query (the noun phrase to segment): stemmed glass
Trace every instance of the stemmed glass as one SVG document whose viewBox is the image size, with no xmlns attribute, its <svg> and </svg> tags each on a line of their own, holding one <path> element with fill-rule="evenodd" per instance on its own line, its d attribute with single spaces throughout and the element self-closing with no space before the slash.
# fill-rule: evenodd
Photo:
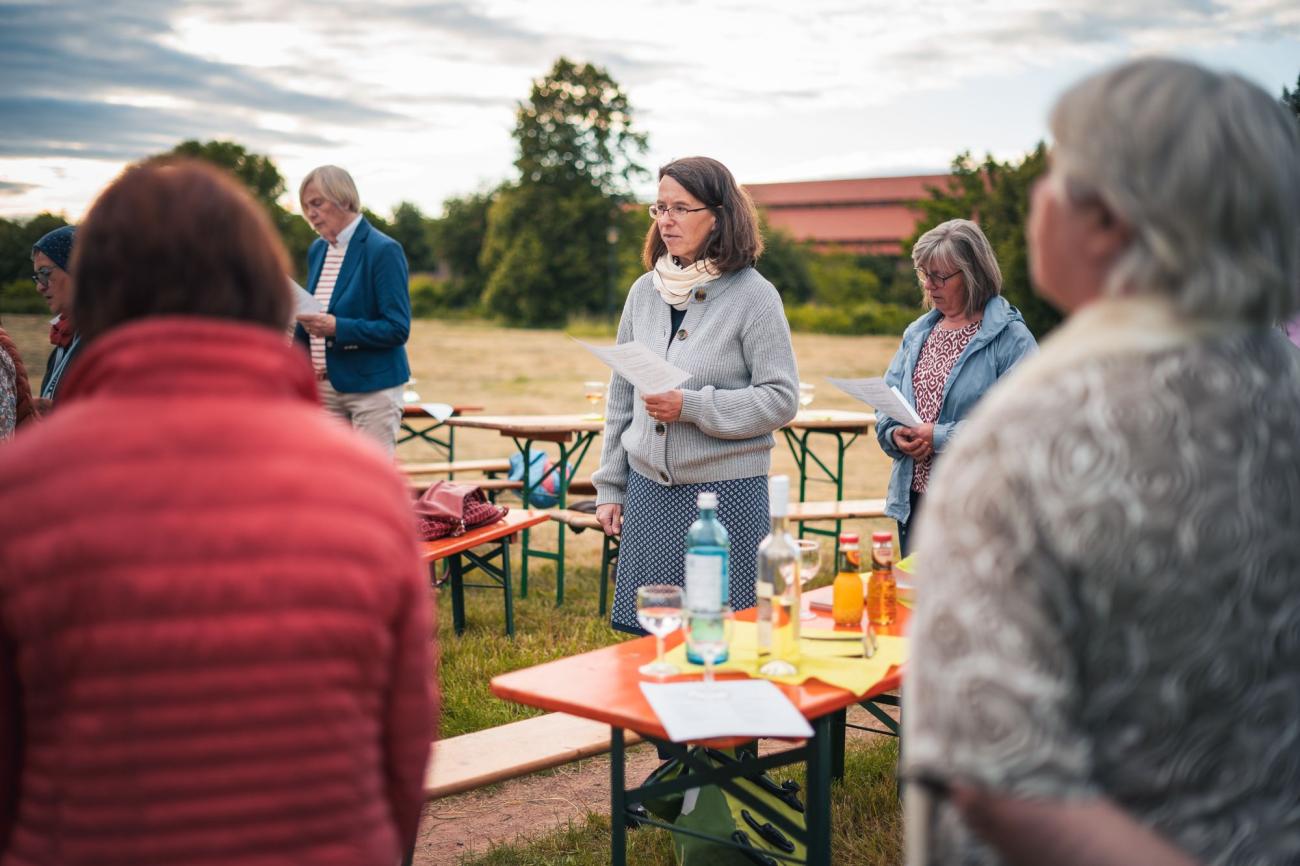
<svg viewBox="0 0 1300 866">
<path fill-rule="evenodd" d="M 586 416 L 587 420 L 604 420 L 598 408 L 600 403 L 605 398 L 606 382 L 597 380 L 584 381 L 585 398 L 592 406 L 593 411 Z"/>
<path fill-rule="evenodd" d="M 799 574 L 802 598 L 802 590 L 820 572 L 821 554 L 821 545 L 818 539 L 806 538 L 795 540 L 798 556 Z M 800 620 L 805 621 L 813 620 L 817 618 L 806 601 L 800 614 Z"/>
<path fill-rule="evenodd" d="M 815 396 L 815 385 L 811 383 L 800 382 L 798 386 L 799 390 L 799 405 L 801 409 L 807 408 L 812 403 Z"/>
<path fill-rule="evenodd" d="M 683 608 L 683 593 L 680 587 L 669 585 L 648 585 L 638 588 L 636 601 L 638 624 L 656 638 L 656 661 L 640 666 L 639 672 L 644 675 L 657 678 L 664 678 L 681 672 L 676 666 L 664 659 L 664 638 L 682 626 Z"/>
<path fill-rule="evenodd" d="M 705 669 L 703 679 L 697 688 L 691 690 L 691 697 L 712 700 L 724 698 L 727 692 L 714 688 L 713 664 L 726 651 L 731 639 L 734 621 L 732 609 L 724 604 L 720 609 L 706 610 L 687 610 L 685 614 L 686 639 L 691 651 L 702 659 Z"/>
<path fill-rule="evenodd" d="M 414 387 L 417 380 L 414 378 L 410 378 L 405 385 L 402 398 L 404 404 L 415 404 L 420 402 L 420 396 Z"/>
</svg>

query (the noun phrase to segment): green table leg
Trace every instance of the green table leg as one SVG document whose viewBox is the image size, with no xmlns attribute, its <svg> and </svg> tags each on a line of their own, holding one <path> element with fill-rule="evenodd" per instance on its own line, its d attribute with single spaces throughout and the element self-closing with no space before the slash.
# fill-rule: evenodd
<svg viewBox="0 0 1300 866">
<path fill-rule="evenodd" d="M 807 806 L 805 815 L 807 826 L 807 866 L 831 866 L 830 836 L 831 818 L 830 790 L 832 765 L 831 748 L 832 712 L 813 721 L 814 737 L 808 744 L 807 769 Z"/>
<path fill-rule="evenodd" d="M 449 568 L 452 598 L 452 607 L 454 631 L 458 635 L 463 634 L 465 626 L 464 590 L 462 564 L 460 554 L 449 556 L 448 563 Z"/>
<path fill-rule="evenodd" d="M 596 436 L 594 432 L 578 432 L 571 446 L 564 442 L 556 442 L 559 449 L 559 460 L 536 480 L 531 479 L 529 455 L 535 440 L 514 441 L 524 460 L 521 497 L 524 508 L 530 508 L 533 491 L 555 472 L 560 473 L 557 489 L 558 508 L 566 508 L 568 487 Z M 522 533 L 520 592 L 521 598 L 527 597 L 529 559 L 534 558 L 550 559 L 556 563 L 556 606 L 562 606 L 564 597 L 566 526 L 557 523 L 557 548 L 554 553 L 531 547 L 531 529 L 524 529 Z M 572 463 L 573 470 L 567 478 L 562 469 Z"/>
<path fill-rule="evenodd" d="M 611 757 L 610 761 L 611 805 L 610 819 L 611 825 L 611 866 L 626 866 L 626 831 L 625 818 L 626 810 L 624 733 L 622 728 L 611 726 Z"/>
<path fill-rule="evenodd" d="M 847 709 L 843 709 L 831 714 L 830 732 L 831 736 L 831 760 L 832 764 L 831 775 L 836 780 L 840 780 L 844 777 L 845 763 L 845 740 L 847 721 Z"/>
</svg>

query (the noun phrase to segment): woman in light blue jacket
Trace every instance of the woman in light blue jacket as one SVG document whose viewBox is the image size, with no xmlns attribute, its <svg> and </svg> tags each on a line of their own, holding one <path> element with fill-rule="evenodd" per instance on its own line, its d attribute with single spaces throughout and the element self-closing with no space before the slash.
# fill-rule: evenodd
<svg viewBox="0 0 1300 866">
<path fill-rule="evenodd" d="M 906 328 L 900 348 L 885 373 L 886 383 L 897 387 L 912 404 L 923 423 L 911 428 L 881 413 L 875 430 L 882 449 L 895 460 L 886 500 L 886 515 L 897 520 L 901 555 L 909 554 L 919 506 L 928 484 L 933 465 L 983 394 L 1019 361 L 1036 350 L 1036 343 L 1019 312 L 1000 296 L 1002 283 L 999 265 L 985 236 L 974 222 L 958 219 L 943 223 L 923 235 L 913 248 L 913 261 L 929 311 Z"/>
</svg>

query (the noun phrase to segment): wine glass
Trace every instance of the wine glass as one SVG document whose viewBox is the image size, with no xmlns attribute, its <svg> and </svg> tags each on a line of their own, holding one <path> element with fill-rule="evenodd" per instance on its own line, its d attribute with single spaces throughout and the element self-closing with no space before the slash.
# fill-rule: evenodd
<svg viewBox="0 0 1300 866">
<path fill-rule="evenodd" d="M 705 667 L 703 679 L 697 688 L 691 690 L 691 696 L 708 700 L 717 700 L 725 697 L 726 693 L 714 687 L 713 665 L 726 650 L 730 642 L 734 620 L 730 606 L 724 605 L 717 609 L 709 610 L 686 610 L 685 615 L 686 640 L 692 652 L 701 658 Z"/>
<path fill-rule="evenodd" d="M 402 400 L 404 404 L 416 404 L 420 402 L 420 396 L 414 388 L 417 380 L 414 378 L 409 378 L 402 394 Z"/>
<path fill-rule="evenodd" d="M 638 588 L 636 603 L 638 624 L 656 638 L 656 660 L 639 667 L 640 674 L 657 678 L 664 678 L 679 673 L 679 669 L 664 659 L 664 638 L 681 627 L 683 614 L 683 593 L 680 587 L 669 585 L 649 585 Z"/>
<path fill-rule="evenodd" d="M 815 396 L 815 385 L 811 383 L 800 382 L 798 386 L 799 390 L 799 405 L 801 409 L 807 408 L 812 403 Z"/>
<path fill-rule="evenodd" d="M 805 538 L 795 540 L 798 556 L 799 573 L 801 590 L 819 573 L 821 560 L 821 545 L 819 539 Z M 800 620 L 807 621 L 817 618 L 806 603 L 800 615 Z"/>
<path fill-rule="evenodd" d="M 604 420 L 598 408 L 600 403 L 605 398 L 606 382 L 597 380 L 590 380 L 583 383 L 585 396 L 586 400 L 591 404 L 593 411 L 586 416 L 589 420 Z"/>
</svg>

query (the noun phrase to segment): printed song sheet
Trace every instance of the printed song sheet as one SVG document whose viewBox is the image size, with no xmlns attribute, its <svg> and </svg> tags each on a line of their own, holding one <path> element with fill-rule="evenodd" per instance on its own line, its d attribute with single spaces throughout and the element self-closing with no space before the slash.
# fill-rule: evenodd
<svg viewBox="0 0 1300 866">
<path fill-rule="evenodd" d="M 778 687 L 769 681 L 758 679 L 716 680 L 711 687 L 723 694 L 722 698 L 692 697 L 705 686 L 699 681 L 671 683 L 641 683 L 640 688 L 673 742 L 682 742 L 734 736 L 804 738 L 812 736 L 813 730 L 805 718 Z"/>
<path fill-rule="evenodd" d="M 293 280 L 289 279 L 293 295 L 296 315 L 313 314 L 323 312 L 323 307 L 316 298 Z"/>
<path fill-rule="evenodd" d="M 895 387 L 887 385 L 882 377 L 859 379 L 847 379 L 827 378 L 831 383 L 844 392 L 872 406 L 877 412 L 888 416 L 898 422 L 908 426 L 918 426 L 923 422 L 901 392 Z"/>
<path fill-rule="evenodd" d="M 629 342 L 607 347 L 598 347 L 579 340 L 575 340 L 631 384 L 644 395 L 662 393 L 678 386 L 692 375 L 657 356 L 641 343 Z"/>
</svg>

